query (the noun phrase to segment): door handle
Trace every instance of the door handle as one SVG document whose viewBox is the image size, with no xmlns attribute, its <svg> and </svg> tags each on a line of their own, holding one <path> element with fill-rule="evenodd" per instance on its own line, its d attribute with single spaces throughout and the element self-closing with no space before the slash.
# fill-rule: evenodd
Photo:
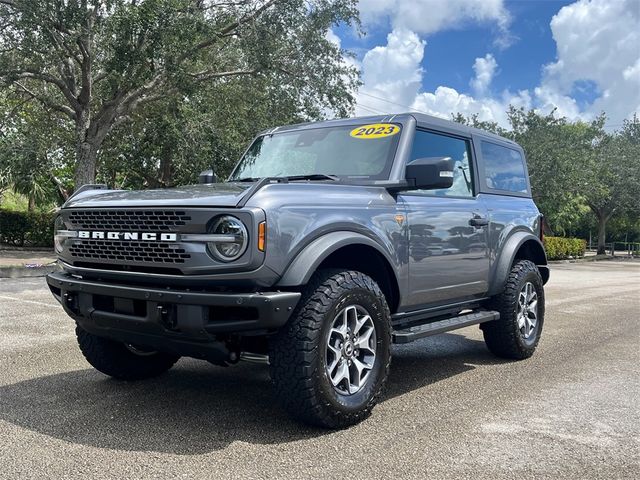
<svg viewBox="0 0 640 480">
<path fill-rule="evenodd" d="M 488 217 L 474 216 L 473 218 L 469 220 L 469 225 L 478 228 L 486 226 L 490 223 Z"/>
</svg>

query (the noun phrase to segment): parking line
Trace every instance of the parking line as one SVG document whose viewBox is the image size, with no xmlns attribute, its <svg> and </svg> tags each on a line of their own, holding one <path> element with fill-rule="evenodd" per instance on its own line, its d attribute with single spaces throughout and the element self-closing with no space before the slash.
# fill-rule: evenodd
<svg viewBox="0 0 640 480">
<path fill-rule="evenodd" d="M 48 303 L 31 300 L 28 300 L 11 297 L 2 295 L 0 295 L 0 299 L 4 299 L 17 301 L 19 302 L 35 304 L 49 307 L 54 306 L 57 304 L 55 303 Z"/>
</svg>

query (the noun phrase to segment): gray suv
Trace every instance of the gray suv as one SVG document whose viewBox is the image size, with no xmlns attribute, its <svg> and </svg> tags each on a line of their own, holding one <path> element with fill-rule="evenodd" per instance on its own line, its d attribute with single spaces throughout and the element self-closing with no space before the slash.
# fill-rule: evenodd
<svg viewBox="0 0 640 480">
<path fill-rule="evenodd" d="M 369 416 L 388 377 L 392 343 L 403 343 L 478 323 L 490 351 L 501 357 L 521 360 L 532 355 L 540 338 L 544 316 L 544 289 L 549 273 L 542 241 L 541 215 L 532 199 L 524 153 L 518 144 L 487 132 L 424 115 L 400 114 L 278 127 L 257 135 L 226 182 L 214 184 L 211 172 L 201 175 L 201 185 L 154 191 L 109 190 L 100 185 L 85 186 L 64 204 L 56 221 L 55 243 L 61 270 L 46 277 L 51 291 L 75 322 L 80 349 L 90 364 L 107 375 L 128 381 L 148 378 L 168 370 L 183 355 L 225 366 L 243 359 L 269 362 L 275 397 L 290 414 L 305 422 L 331 428 L 347 427 Z"/>
</svg>

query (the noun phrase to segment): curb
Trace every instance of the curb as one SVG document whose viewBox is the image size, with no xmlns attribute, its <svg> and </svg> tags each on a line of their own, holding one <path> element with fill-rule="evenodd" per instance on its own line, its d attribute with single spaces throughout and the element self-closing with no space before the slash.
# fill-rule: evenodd
<svg viewBox="0 0 640 480">
<path fill-rule="evenodd" d="M 38 277 L 42 277 L 59 269 L 58 265 L 54 264 L 52 265 L 46 265 L 34 267 L 16 266 L 0 266 L 0 278 L 15 278 Z"/>
<path fill-rule="evenodd" d="M 602 256 L 598 257 L 595 256 L 591 257 L 585 257 L 576 259 L 554 260 L 549 260 L 548 263 L 551 264 L 565 264 L 586 263 L 590 263 L 604 261 L 618 261 L 622 262 L 627 261 L 632 261 L 636 259 L 636 257 L 616 256 L 615 257 L 609 256 Z"/>
</svg>

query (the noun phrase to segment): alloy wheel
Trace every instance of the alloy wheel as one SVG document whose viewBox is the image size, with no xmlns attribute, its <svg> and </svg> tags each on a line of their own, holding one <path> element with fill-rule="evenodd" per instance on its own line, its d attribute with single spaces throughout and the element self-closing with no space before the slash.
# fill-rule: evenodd
<svg viewBox="0 0 640 480">
<path fill-rule="evenodd" d="M 518 328 L 524 339 L 529 339 L 535 332 L 538 321 L 538 296 L 533 283 L 527 282 L 523 287 L 519 294 L 518 300 L 517 315 Z"/>
<path fill-rule="evenodd" d="M 337 392 L 344 395 L 352 395 L 360 391 L 365 385 L 375 364 L 376 354 L 376 333 L 373 321 L 366 309 L 359 305 L 349 305 L 341 310 L 335 317 L 328 334 L 325 364 L 328 377 Z"/>
</svg>

